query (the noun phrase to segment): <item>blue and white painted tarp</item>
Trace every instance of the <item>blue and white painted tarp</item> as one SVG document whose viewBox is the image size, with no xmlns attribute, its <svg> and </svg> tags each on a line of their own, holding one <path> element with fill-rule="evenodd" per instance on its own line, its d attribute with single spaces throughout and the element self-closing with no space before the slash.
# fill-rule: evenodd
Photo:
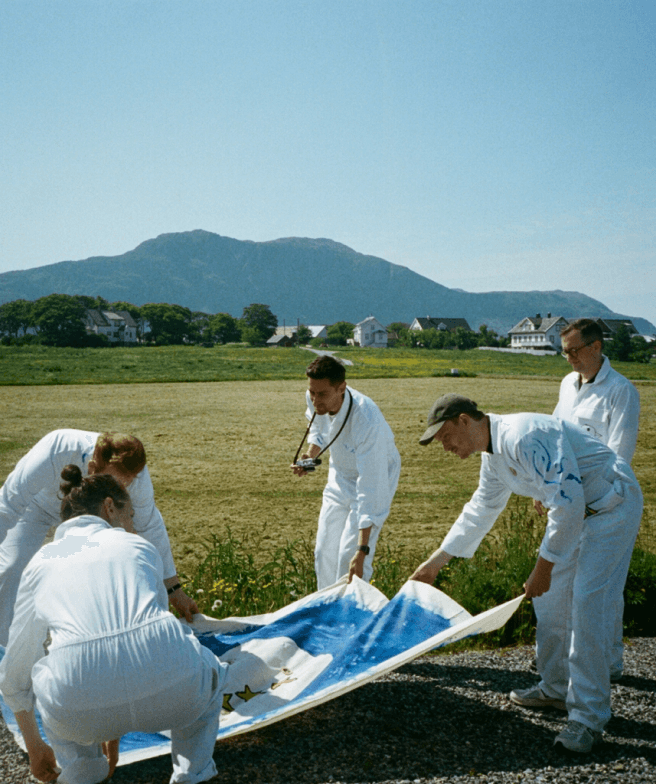
<svg viewBox="0 0 656 784">
<path fill-rule="evenodd" d="M 218 739 L 257 729 L 345 694 L 433 649 L 479 633 L 491 631 L 504 625 L 520 604 L 522 596 L 474 617 L 440 591 L 423 583 L 409 581 L 391 601 L 374 587 L 356 578 L 350 585 L 345 578 L 335 585 L 310 595 L 276 612 L 267 615 L 219 620 L 197 615 L 192 627 L 202 643 L 229 665 Z M 167 733 L 151 735 L 132 733 L 121 738 L 119 766 L 171 752 Z M 22 740 L 13 716 L 3 701 L 0 705 L 6 722 L 22 747 Z"/>
</svg>

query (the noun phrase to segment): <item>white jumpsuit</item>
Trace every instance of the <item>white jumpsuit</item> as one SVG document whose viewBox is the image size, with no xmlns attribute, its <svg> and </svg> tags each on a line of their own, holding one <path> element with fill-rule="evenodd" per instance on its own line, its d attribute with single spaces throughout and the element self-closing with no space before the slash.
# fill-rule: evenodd
<svg viewBox="0 0 656 784">
<path fill-rule="evenodd" d="M 39 441 L 17 464 L 0 490 L 0 645 L 6 646 L 8 633 L 21 574 L 25 566 L 41 546 L 50 527 L 59 524 L 61 502 L 59 495 L 62 469 L 68 464 L 76 464 L 86 475 L 99 433 L 70 429 L 52 431 Z M 154 502 L 153 487 L 148 470 L 146 466 L 131 483 L 129 490 L 134 509 L 134 529 L 156 547 L 163 562 L 165 580 L 176 574 L 168 536 L 162 516 Z"/>
<path fill-rule="evenodd" d="M 356 551 L 359 529 L 372 527 L 369 539 L 370 553 L 365 557 L 363 579 L 369 581 L 373 571 L 372 563 L 380 530 L 388 514 L 398 483 L 400 471 L 400 458 L 391 429 L 377 406 L 371 399 L 347 386 L 343 404 L 336 415 L 316 415 L 307 440 L 323 449 L 338 432 L 347 415 L 351 395 L 353 403 L 344 428 L 329 450 L 330 458 L 327 483 L 323 493 L 315 550 L 315 567 L 319 589 L 332 585 L 349 571 L 349 563 Z M 311 420 L 314 409 L 308 391 L 306 417 Z"/>
<path fill-rule="evenodd" d="M 570 718 L 600 732 L 610 718 L 610 636 L 608 628 L 613 622 L 615 605 L 623 590 L 642 511 L 642 492 L 629 464 L 610 449 L 577 426 L 551 416 L 535 414 L 489 415 L 493 453 L 483 453 L 478 487 L 440 546 L 451 555 L 470 558 L 505 506 L 511 493 L 539 500 L 550 511 L 539 555 L 554 564 L 550 590 L 533 601 L 537 617 L 537 665 L 541 678 L 540 687 L 548 696 L 565 700 Z"/>
<path fill-rule="evenodd" d="M 84 515 L 60 524 L 53 542 L 41 548 L 23 571 L 7 648 L 0 667 L 0 690 L 13 712 L 38 708 L 49 741 L 62 771 L 59 784 L 94 784 L 106 778 L 109 769 L 99 743 L 133 731 L 154 732 L 171 729 L 173 768 L 171 782 L 192 784 L 207 780 L 217 773 L 212 757 L 217 731 L 226 668 L 168 611 L 161 560 L 155 548 L 141 537 L 110 526 L 99 517 Z M 44 656 L 44 642 L 49 632 L 51 642 Z"/>
<path fill-rule="evenodd" d="M 608 446 L 630 464 L 636 448 L 638 432 L 640 405 L 639 393 L 631 382 L 612 368 L 607 357 L 603 356 L 602 365 L 593 382 L 582 384 L 579 373 L 573 372 L 564 377 L 561 383 L 558 403 L 553 413 L 557 417 L 575 423 Z M 623 670 L 623 614 L 624 608 L 623 595 L 619 596 L 612 633 L 611 677 L 618 678 Z"/>
</svg>

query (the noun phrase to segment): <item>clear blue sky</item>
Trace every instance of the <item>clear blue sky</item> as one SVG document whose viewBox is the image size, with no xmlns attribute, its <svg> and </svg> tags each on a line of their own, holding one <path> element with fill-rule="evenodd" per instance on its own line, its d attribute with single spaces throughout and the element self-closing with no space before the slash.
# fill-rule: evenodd
<svg viewBox="0 0 656 784">
<path fill-rule="evenodd" d="M 67 260 L 119 254 L 158 234 L 199 228 L 240 239 L 261 241 L 291 236 L 326 237 L 410 268 L 446 286 L 473 291 L 550 289 L 579 290 L 619 311 L 656 321 L 656 81 L 655 77 L 656 3 L 613 0 L 446 0 L 188 0 L 57 0 L 3 0 L 0 11 L 0 272 Z"/>
</svg>

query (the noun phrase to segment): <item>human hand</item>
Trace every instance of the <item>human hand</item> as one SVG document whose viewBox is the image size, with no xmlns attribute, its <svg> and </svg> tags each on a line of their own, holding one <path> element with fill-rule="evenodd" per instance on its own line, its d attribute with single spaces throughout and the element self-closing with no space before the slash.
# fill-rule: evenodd
<svg viewBox="0 0 656 784">
<path fill-rule="evenodd" d="M 364 563 L 366 555 L 363 551 L 357 551 L 350 561 L 349 566 L 348 583 L 352 581 L 353 575 L 361 578 L 363 577 Z"/>
<path fill-rule="evenodd" d="M 426 583 L 426 584 L 433 585 L 436 579 L 441 567 L 434 564 L 429 561 L 426 561 L 417 568 L 414 573 L 410 576 L 409 580 L 413 580 Z"/>
<path fill-rule="evenodd" d="M 533 570 L 524 585 L 525 594 L 528 599 L 539 597 L 549 590 L 551 583 L 551 573 L 554 564 L 546 560 L 540 556 Z"/>
<path fill-rule="evenodd" d="M 117 765 L 119 757 L 119 745 L 120 739 L 116 739 L 108 741 L 102 743 L 102 750 L 108 761 L 109 766 L 109 770 L 107 778 L 111 777 Z"/>
<path fill-rule="evenodd" d="M 178 612 L 182 616 L 189 622 L 192 623 L 194 613 L 199 613 L 199 609 L 195 601 L 190 597 L 180 588 L 169 595 L 169 602 Z"/>
<path fill-rule="evenodd" d="M 293 462 L 290 466 L 294 474 L 298 476 L 304 476 L 312 472 L 310 472 L 294 463 Z M 306 453 L 301 456 L 301 460 L 309 459 L 310 455 Z"/>
<path fill-rule="evenodd" d="M 51 747 L 44 742 L 41 742 L 34 748 L 30 750 L 29 755 L 30 770 L 33 776 L 39 780 L 45 782 L 56 781 L 60 771 L 57 765 L 54 753 Z"/>
</svg>

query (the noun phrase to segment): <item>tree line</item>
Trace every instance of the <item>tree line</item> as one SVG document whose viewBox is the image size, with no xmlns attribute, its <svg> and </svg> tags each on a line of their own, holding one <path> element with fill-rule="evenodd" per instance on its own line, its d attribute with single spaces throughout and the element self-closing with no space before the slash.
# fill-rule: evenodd
<svg viewBox="0 0 656 784">
<path fill-rule="evenodd" d="M 278 322 L 268 305 L 255 303 L 244 308 L 241 318 L 236 318 L 227 313 L 209 314 L 174 304 L 162 303 L 151 303 L 139 306 L 123 301 L 110 302 L 103 298 L 78 295 L 52 294 L 33 301 L 21 299 L 0 305 L 0 331 L 3 343 L 27 343 L 34 342 L 52 346 L 97 347 L 112 345 L 106 336 L 87 332 L 83 319 L 87 310 L 128 312 L 137 325 L 137 334 L 140 342 L 158 345 L 171 345 L 189 343 L 223 343 L 243 341 L 253 345 L 263 344 L 274 333 Z"/>
</svg>

